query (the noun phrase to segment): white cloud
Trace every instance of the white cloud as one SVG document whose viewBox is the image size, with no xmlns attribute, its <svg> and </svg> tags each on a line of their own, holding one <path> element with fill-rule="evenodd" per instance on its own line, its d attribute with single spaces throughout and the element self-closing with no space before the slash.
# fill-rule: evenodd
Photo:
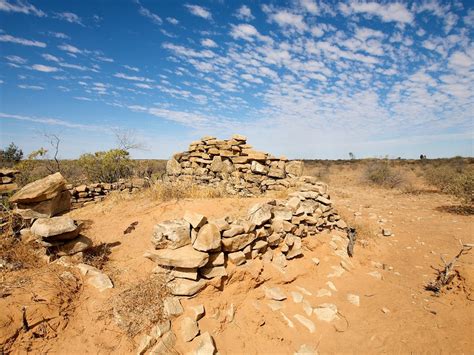
<svg viewBox="0 0 474 355">
<path fill-rule="evenodd" d="M 139 72 L 139 68 L 127 65 L 123 65 L 123 67 L 127 69 L 132 71 Z"/>
<path fill-rule="evenodd" d="M 474 60 L 465 53 L 458 51 L 454 53 L 450 56 L 449 62 L 450 66 L 455 67 L 469 68 L 473 68 L 474 66 Z"/>
<path fill-rule="evenodd" d="M 71 23 L 78 24 L 82 26 L 84 26 L 82 22 L 82 19 L 77 15 L 71 12 L 60 12 L 62 13 L 57 13 L 55 14 L 55 18 Z"/>
<path fill-rule="evenodd" d="M 212 14 L 205 8 L 197 5 L 185 4 L 187 5 L 183 5 L 190 11 L 190 13 L 194 15 L 208 20 L 212 19 Z"/>
<path fill-rule="evenodd" d="M 170 23 L 174 25 L 178 25 L 179 23 L 179 21 L 175 18 L 171 17 L 167 17 L 166 20 Z"/>
<path fill-rule="evenodd" d="M 79 54 L 83 53 L 83 51 L 76 47 L 69 44 L 61 44 L 63 45 L 59 45 L 58 48 L 64 51 L 75 54 Z"/>
<path fill-rule="evenodd" d="M 296 14 L 290 12 L 286 10 L 280 10 L 269 15 L 270 19 L 275 22 L 282 27 L 287 27 L 294 28 L 300 32 L 307 30 L 307 26 L 304 21 L 303 16 Z"/>
<path fill-rule="evenodd" d="M 44 87 L 35 85 L 31 85 L 21 84 L 17 86 L 22 89 L 39 90 L 44 90 Z"/>
<path fill-rule="evenodd" d="M 36 47 L 45 48 L 46 44 L 42 42 L 38 41 L 30 40 L 12 36 L 10 35 L 0 35 L 0 42 L 7 42 L 24 45 L 27 46 L 32 46 Z"/>
<path fill-rule="evenodd" d="M 350 1 L 348 9 L 341 6 L 341 10 L 347 14 L 347 10 L 357 13 L 361 13 L 372 16 L 377 16 L 381 18 L 385 22 L 389 22 L 410 23 L 414 21 L 414 16 L 404 4 L 399 2 L 384 4 L 373 2 L 368 2 Z"/>
<path fill-rule="evenodd" d="M 231 31 L 230 35 L 235 39 L 243 39 L 252 42 L 256 38 L 262 41 L 269 42 L 273 42 L 271 38 L 267 36 L 261 35 L 255 27 L 249 24 L 241 24 L 237 25 L 231 25 Z"/>
<path fill-rule="evenodd" d="M 236 11 L 235 15 L 238 19 L 243 20 L 249 21 L 254 19 L 255 18 L 252 14 L 251 10 L 248 6 L 244 5 L 243 5 Z"/>
<path fill-rule="evenodd" d="M 15 55 L 4 56 L 10 62 L 12 62 L 18 64 L 24 64 L 28 61 L 26 59 Z"/>
<path fill-rule="evenodd" d="M 42 54 L 42 56 L 45 60 L 50 61 L 56 62 L 60 62 L 60 59 L 55 56 L 54 56 L 50 54 Z"/>
<path fill-rule="evenodd" d="M 63 63 L 59 63 L 59 66 L 62 67 L 67 68 L 74 69 L 82 71 L 91 70 L 91 69 L 81 65 L 79 65 L 67 63 L 61 62 Z"/>
<path fill-rule="evenodd" d="M 219 46 L 211 39 L 208 38 L 206 39 L 201 40 L 201 44 L 204 46 L 214 48 Z"/>
<path fill-rule="evenodd" d="M 143 83 L 136 83 L 135 86 L 143 89 L 153 89 L 153 87 L 151 85 Z"/>
<path fill-rule="evenodd" d="M 62 126 L 70 128 L 86 130 L 95 131 L 103 131 L 107 132 L 110 128 L 93 125 L 89 125 L 79 124 L 54 118 L 44 117 L 39 117 L 19 115 L 11 114 L 0 112 L 0 118 L 7 119 L 12 119 L 37 123 L 49 125 L 53 125 Z"/>
<path fill-rule="evenodd" d="M 24 0 L 16 0 L 15 2 L 11 2 L 7 0 L 0 0 L 0 11 L 21 13 L 27 15 L 31 14 L 40 17 L 47 17 L 46 13 L 38 9 Z"/>
<path fill-rule="evenodd" d="M 132 81 L 149 82 L 153 82 L 154 80 L 148 78 L 135 76 L 130 76 L 126 74 L 122 73 L 117 73 L 113 75 L 115 77 L 123 79 Z"/>
<path fill-rule="evenodd" d="M 139 14 L 149 19 L 154 23 L 158 25 L 161 25 L 163 21 L 162 20 L 158 15 L 152 12 L 146 8 L 142 6 L 140 2 L 137 0 L 136 1 L 136 2 L 139 6 Z"/>
<path fill-rule="evenodd" d="M 319 10 L 318 6 L 315 1 L 311 0 L 300 0 L 300 3 L 303 8 L 308 12 L 314 15 L 318 14 Z"/>
<path fill-rule="evenodd" d="M 48 34 L 56 38 L 64 39 L 68 39 L 71 38 L 67 35 L 63 33 L 59 32 L 53 32 L 51 31 L 47 33 L 50 33 Z"/>
<path fill-rule="evenodd" d="M 42 72 L 48 72 L 46 73 L 53 72 L 57 72 L 59 69 L 55 67 L 48 66 L 40 64 L 36 64 L 31 67 L 34 70 Z"/>
</svg>

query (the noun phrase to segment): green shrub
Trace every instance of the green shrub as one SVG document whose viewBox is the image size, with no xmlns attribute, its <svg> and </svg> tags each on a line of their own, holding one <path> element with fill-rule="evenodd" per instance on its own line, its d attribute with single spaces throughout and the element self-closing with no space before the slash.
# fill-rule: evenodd
<svg viewBox="0 0 474 355">
<path fill-rule="evenodd" d="M 406 180 L 404 174 L 399 170 L 397 170 L 390 166 L 390 162 L 387 160 L 376 160 L 368 163 L 363 172 L 363 179 L 371 184 L 390 188 L 394 188 L 399 187 L 404 184 Z"/>
<path fill-rule="evenodd" d="M 23 151 L 12 142 L 9 146 L 4 149 L 0 149 L 0 163 L 3 165 L 12 165 L 18 163 L 23 157 Z"/>
<path fill-rule="evenodd" d="M 99 182 L 106 182 L 108 183 L 115 182 L 122 178 L 127 178 L 132 176 L 134 162 L 131 160 L 127 151 L 122 149 L 112 149 L 105 152 L 97 152 L 93 154 L 89 153 L 81 155 L 79 159 L 79 164 L 82 168 L 90 181 Z"/>
</svg>

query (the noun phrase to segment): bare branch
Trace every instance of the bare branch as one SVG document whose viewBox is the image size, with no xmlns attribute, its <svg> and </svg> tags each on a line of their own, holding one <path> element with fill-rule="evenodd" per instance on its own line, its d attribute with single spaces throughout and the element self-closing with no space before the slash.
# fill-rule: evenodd
<svg viewBox="0 0 474 355">
<path fill-rule="evenodd" d="M 113 130 L 118 148 L 126 151 L 135 150 L 148 150 L 145 144 L 137 141 L 136 135 L 135 131 L 131 130 L 119 129 L 113 129 Z"/>
</svg>

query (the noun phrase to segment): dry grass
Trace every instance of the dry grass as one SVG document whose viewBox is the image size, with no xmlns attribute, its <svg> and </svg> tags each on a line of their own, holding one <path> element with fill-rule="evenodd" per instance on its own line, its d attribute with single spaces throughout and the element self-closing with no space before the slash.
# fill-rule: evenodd
<svg viewBox="0 0 474 355">
<path fill-rule="evenodd" d="M 109 256 L 111 253 L 111 246 L 106 243 L 98 245 L 84 251 L 84 263 L 92 266 L 100 270 L 102 270 L 107 262 L 109 261 Z"/>
<path fill-rule="evenodd" d="M 125 331 L 128 336 L 132 338 L 138 334 L 150 328 L 155 324 L 165 319 L 166 316 L 164 312 L 163 300 L 169 293 L 165 280 L 157 275 L 153 275 L 149 279 L 137 283 L 131 286 L 113 298 L 111 303 L 113 308 L 113 313 L 115 320 L 121 329 Z"/>
<path fill-rule="evenodd" d="M 228 195 L 223 186 L 219 187 L 204 186 L 191 183 L 181 182 L 155 182 L 149 189 L 143 190 L 142 193 L 154 200 L 166 201 L 173 200 L 178 200 L 186 198 L 192 198 L 196 199 L 203 198 L 218 198 L 227 197 Z"/>
<path fill-rule="evenodd" d="M 377 235 L 376 229 L 372 225 L 370 222 L 364 219 L 358 218 L 351 213 L 344 211 L 339 211 L 339 214 L 343 220 L 347 223 L 348 226 L 356 229 L 357 235 L 357 242 L 363 246 L 367 245 L 367 242 L 373 240 Z"/>
</svg>

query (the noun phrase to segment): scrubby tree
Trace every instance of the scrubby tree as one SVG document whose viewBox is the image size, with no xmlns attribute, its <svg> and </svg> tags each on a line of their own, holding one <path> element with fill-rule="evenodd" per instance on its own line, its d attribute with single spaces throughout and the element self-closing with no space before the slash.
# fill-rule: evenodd
<svg viewBox="0 0 474 355">
<path fill-rule="evenodd" d="M 113 149 L 103 152 L 87 153 L 80 156 L 79 163 L 90 181 L 99 182 L 109 182 L 107 183 L 115 182 L 122 178 L 127 178 L 131 176 L 133 172 L 133 162 L 130 158 L 129 152 L 123 149 Z"/>
<path fill-rule="evenodd" d="M 12 142 L 9 146 L 4 149 L 0 149 L 0 161 L 3 163 L 15 164 L 19 162 L 23 157 L 23 151 L 17 146 Z"/>
<path fill-rule="evenodd" d="M 349 152 L 349 156 L 351 160 L 354 160 L 355 158 L 355 156 L 353 152 Z"/>
</svg>

